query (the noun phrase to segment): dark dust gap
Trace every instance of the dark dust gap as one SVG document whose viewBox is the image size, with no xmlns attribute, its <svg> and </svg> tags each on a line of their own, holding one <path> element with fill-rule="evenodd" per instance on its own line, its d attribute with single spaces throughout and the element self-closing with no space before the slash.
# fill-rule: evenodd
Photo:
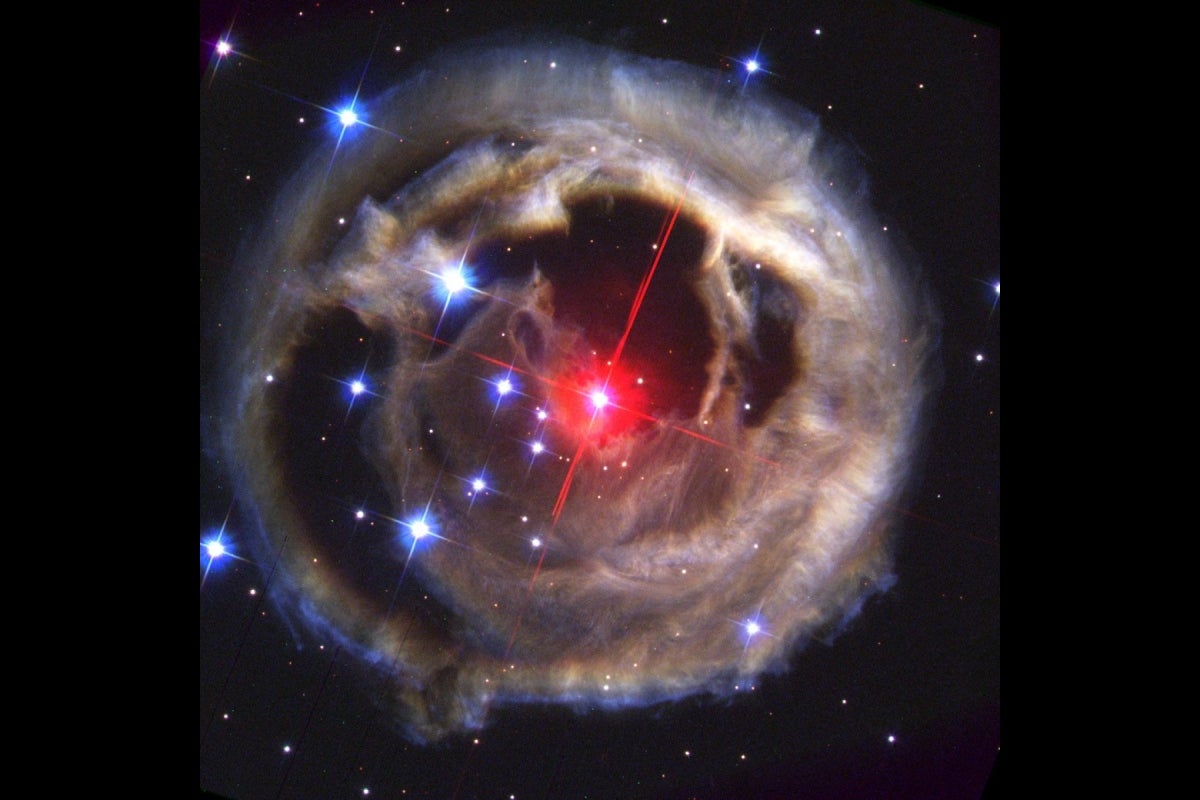
<svg viewBox="0 0 1200 800">
<path fill-rule="evenodd" d="M 735 288 L 746 297 L 754 313 L 754 325 L 750 346 L 736 348 L 735 353 L 742 376 L 743 389 L 742 422 L 748 427 L 760 427 L 768 418 L 777 402 L 803 374 L 794 342 L 796 330 L 804 324 L 810 303 L 797 290 L 776 278 L 772 266 L 764 264 L 759 269 L 749 264 L 734 265 L 732 275 Z"/>
<path fill-rule="evenodd" d="M 378 382 L 395 356 L 393 346 L 363 325 L 354 313 L 340 306 L 319 310 L 308 318 L 293 354 L 293 368 L 270 384 L 271 425 L 267 434 L 288 495 L 280 501 L 293 505 L 303 521 L 305 536 L 310 537 L 320 556 L 335 566 L 341 578 L 386 608 L 403 564 L 397 558 L 398 526 L 376 514 L 394 515 L 391 500 L 377 472 L 365 454 L 370 450 L 364 437 L 365 422 L 383 399 L 369 392 L 387 392 Z M 361 377 L 368 390 L 353 398 L 348 383 Z M 415 597 L 420 594 L 416 581 L 407 581 Z M 362 521 L 354 516 L 360 507 L 368 512 Z"/>
<path fill-rule="evenodd" d="M 528 280 L 535 264 L 554 287 L 555 322 L 583 330 L 601 365 L 612 355 L 623 333 L 640 284 L 656 258 L 655 244 L 673 209 L 624 195 L 607 195 L 572 204 L 570 231 L 515 240 L 487 242 L 478 249 L 475 262 L 482 285 L 500 280 Z M 656 417 L 671 415 L 689 419 L 697 414 L 707 379 L 706 366 L 714 351 L 705 310 L 691 284 L 704 250 L 706 236 L 703 227 L 680 215 L 674 227 L 622 355 L 620 366 L 626 372 L 645 377 L 641 410 Z"/>
</svg>

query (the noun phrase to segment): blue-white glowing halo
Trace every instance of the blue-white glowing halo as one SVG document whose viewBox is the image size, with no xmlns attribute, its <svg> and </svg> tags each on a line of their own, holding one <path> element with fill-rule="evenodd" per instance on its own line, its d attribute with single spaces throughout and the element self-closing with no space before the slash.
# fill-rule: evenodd
<svg viewBox="0 0 1200 800">
<path fill-rule="evenodd" d="M 807 638 L 827 633 L 892 578 L 888 528 L 905 485 L 928 390 L 926 366 L 933 347 L 930 318 L 862 198 L 821 139 L 814 116 L 782 102 L 717 89 L 710 71 L 574 43 L 477 47 L 440 56 L 367 108 L 373 128 L 316 155 L 282 192 L 270 226 L 241 262 L 256 285 L 231 371 L 234 386 L 225 426 L 227 448 L 240 469 L 267 536 L 281 553 L 279 592 L 359 656 L 392 672 L 391 700 L 411 736 L 424 741 L 482 726 L 492 705 L 528 701 L 620 705 L 648 703 L 702 692 L 725 693 L 767 671 L 782 669 Z M 540 510 L 539 544 L 560 555 L 535 574 L 526 526 L 519 557 L 495 542 L 517 538 L 498 517 L 489 528 L 459 526 L 468 512 L 436 464 L 413 459 L 412 397 L 455 380 L 465 356 L 455 349 L 429 361 L 429 342 L 404 331 L 434 331 L 447 304 L 429 285 L 462 258 L 471 237 L 517 237 L 564 229 L 572 201 L 607 194 L 635 196 L 681 212 L 708 232 L 695 284 L 716 345 L 699 414 L 600 444 L 608 463 L 635 461 L 646 478 L 614 487 L 588 451 L 577 466 L 571 498 L 605 493 L 603 508 L 568 501 L 557 521 L 549 520 L 560 481 L 529 489 L 528 504 Z M 401 606 L 383 615 L 327 563 L 314 563 L 315 541 L 295 508 L 269 436 L 275 409 L 263 389 L 264 373 L 286 379 L 304 320 L 333 304 L 351 308 L 370 328 L 399 342 L 373 423 L 376 461 L 398 507 L 420 501 L 438 513 L 438 541 L 423 541 L 404 579 L 419 581 L 458 617 L 444 626 Z M 780 288 L 801 368 L 761 425 L 742 425 L 737 353 L 752 348 L 759 302 L 738 274 L 758 264 Z M 521 306 L 548 320 L 545 285 L 496 287 L 462 341 L 480 347 Z M 357 206 L 358 216 L 335 247 L 338 214 Z M 488 463 L 489 483 L 503 483 L 503 466 Z M 701 431 L 721 448 L 678 431 Z M 440 223 L 455 215 L 466 219 L 458 228 Z M 496 356 L 523 365 L 519 351 Z M 747 638 L 744 620 L 762 626 Z"/>
</svg>

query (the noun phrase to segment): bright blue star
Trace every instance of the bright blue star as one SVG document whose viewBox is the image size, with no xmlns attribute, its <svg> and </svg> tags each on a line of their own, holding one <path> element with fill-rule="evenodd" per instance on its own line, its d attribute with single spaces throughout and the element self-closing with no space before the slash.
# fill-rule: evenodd
<svg viewBox="0 0 1200 800">
<path fill-rule="evenodd" d="M 731 59 L 741 65 L 744 70 L 744 76 L 742 88 L 746 88 L 752 76 L 762 73 L 769 75 L 777 75 L 766 68 L 761 58 L 762 41 L 761 39 L 753 54 L 745 59 Z"/>
<path fill-rule="evenodd" d="M 348 420 L 356 402 L 362 395 L 376 395 L 370 389 L 365 380 L 366 374 L 366 366 L 360 373 L 359 377 L 346 380 L 337 379 L 337 382 L 343 385 L 349 393 L 349 400 L 346 411 L 346 419 Z"/>
<path fill-rule="evenodd" d="M 358 131 L 363 128 L 373 128 L 368 122 L 366 117 L 357 106 L 357 95 L 342 105 L 333 107 L 317 106 L 328 114 L 330 118 L 326 128 L 331 135 L 336 135 L 336 140 L 329 167 L 331 169 L 334 160 L 343 143 L 359 135 Z"/>
<path fill-rule="evenodd" d="M 210 572 L 215 568 L 219 568 L 220 564 L 230 559 L 242 561 L 247 560 L 240 557 L 234 553 L 227 538 L 225 529 L 228 521 L 228 516 L 217 533 L 206 538 L 201 541 L 201 562 L 203 566 L 203 574 L 201 584 L 202 589 Z"/>
<path fill-rule="evenodd" d="M 453 268 L 445 271 L 442 275 L 442 280 L 447 292 L 451 296 L 465 289 L 471 288 L 467 277 L 464 273 L 461 268 Z"/>
<path fill-rule="evenodd" d="M 443 306 L 432 337 L 436 340 L 447 315 L 451 308 L 452 304 L 457 305 L 463 302 L 462 298 L 469 297 L 476 291 L 472 283 L 472 269 L 466 265 L 466 251 L 457 265 L 450 265 L 443 268 L 439 273 L 431 272 L 426 273 L 435 279 L 431 293 L 443 300 Z"/>
<path fill-rule="evenodd" d="M 403 585 L 410 565 L 413 561 L 419 547 L 423 548 L 432 545 L 425 542 L 436 539 L 449 542 L 436 531 L 436 521 L 432 518 L 427 504 L 425 509 L 420 516 L 406 520 L 384 516 L 398 527 L 400 532 L 395 541 L 405 549 L 404 565 L 397 583 L 396 592 L 393 596 L 392 603 L 394 604 L 399 593 L 399 589 Z M 387 611 L 390 615 L 391 605 Z"/>
<path fill-rule="evenodd" d="M 465 478 L 459 478 L 467 487 L 466 495 L 470 498 L 469 504 L 469 508 L 473 508 L 475 501 L 478 499 L 496 491 L 493 486 L 489 483 L 485 470 L 482 470 L 473 477 Z"/>
<path fill-rule="evenodd" d="M 497 397 L 497 408 L 500 400 L 520 390 L 520 386 L 510 371 L 495 378 L 491 382 Z"/>
<path fill-rule="evenodd" d="M 735 623 L 741 628 L 741 635 L 744 645 L 744 650 L 748 649 L 753 640 L 757 637 L 762 636 L 771 636 L 760 616 L 757 614 L 753 617 Z"/>
<path fill-rule="evenodd" d="M 441 539 L 435 528 L 435 521 L 426 509 L 421 516 L 407 521 L 398 521 L 399 526 L 406 531 L 411 541 L 411 548 L 415 549 L 418 543 L 427 539 Z"/>
<path fill-rule="evenodd" d="M 512 395 L 521 393 L 521 385 L 518 379 L 513 375 L 511 366 L 508 372 L 498 375 L 490 380 L 485 380 L 490 386 L 495 396 L 495 403 L 492 414 L 494 418 L 503 402 Z"/>
<path fill-rule="evenodd" d="M 465 263 L 465 255 L 463 260 L 457 264 L 447 266 L 438 273 L 433 275 L 436 279 L 435 290 L 444 300 L 445 304 L 442 312 L 444 316 L 453 303 L 460 303 L 462 298 L 467 297 L 476 292 L 473 282 L 473 269 Z"/>
<path fill-rule="evenodd" d="M 401 520 L 396 521 L 402 533 L 401 541 L 405 544 L 408 552 L 408 559 L 411 560 L 419 547 L 425 547 L 427 542 L 442 538 L 435 529 L 435 521 L 426 511 L 421 516 L 407 521 Z"/>
</svg>

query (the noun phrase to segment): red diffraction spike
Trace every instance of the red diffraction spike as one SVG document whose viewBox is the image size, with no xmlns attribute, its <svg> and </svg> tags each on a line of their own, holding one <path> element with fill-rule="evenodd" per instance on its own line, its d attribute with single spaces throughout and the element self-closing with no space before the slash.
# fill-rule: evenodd
<svg viewBox="0 0 1200 800">
<path fill-rule="evenodd" d="M 560 489 L 552 514 L 552 530 L 563 511 L 577 467 L 593 434 L 604 436 L 624 431 L 638 418 L 653 419 L 639 411 L 637 405 L 630 401 L 637 395 L 635 378 L 632 382 L 620 369 L 619 361 L 679 214 L 694 173 L 693 171 L 660 236 L 654 260 L 642 280 L 635 298 L 623 333 L 607 366 L 607 377 L 602 381 L 595 370 L 588 370 L 564 380 L 547 381 L 565 402 L 555 407 L 565 410 L 566 422 L 574 430 L 581 432 L 578 445 Z M 547 553 L 543 548 L 530 581 L 522 607 L 519 611 L 505 651 L 504 661 L 508 659 L 520 627 L 523 616 Z"/>
<path fill-rule="evenodd" d="M 614 421 L 619 418 L 624 421 L 620 408 L 630 410 L 630 419 L 637 415 L 636 408 L 620 402 L 613 402 L 613 388 L 624 388 L 619 368 L 620 359 L 655 273 L 664 253 L 694 175 L 693 170 L 660 237 L 653 261 L 642 280 L 631 308 L 625 328 L 609 362 L 607 379 L 598 385 L 595 376 L 588 376 L 580 387 L 580 394 L 590 415 L 587 431 L 591 433 L 595 424 L 599 421 L 602 435 L 607 435 L 610 416 Z M 562 485 L 555 508 L 554 521 L 557 522 L 567 498 L 577 462 L 583 451 L 583 442 L 588 441 L 585 435 L 578 449 Z M 597 391 L 602 392 L 609 400 L 599 409 L 592 399 Z M 536 571 L 533 580 L 537 578 Z"/>
<path fill-rule="evenodd" d="M 615 350 L 611 360 L 612 368 L 616 369 L 651 282 L 660 262 L 668 241 L 675 225 L 683 203 L 695 173 L 692 171 L 677 204 L 660 238 L 654 259 L 649 269 L 643 278 L 632 306 L 624 332 Z M 689 161 L 692 156 L 689 152 Z"/>
</svg>

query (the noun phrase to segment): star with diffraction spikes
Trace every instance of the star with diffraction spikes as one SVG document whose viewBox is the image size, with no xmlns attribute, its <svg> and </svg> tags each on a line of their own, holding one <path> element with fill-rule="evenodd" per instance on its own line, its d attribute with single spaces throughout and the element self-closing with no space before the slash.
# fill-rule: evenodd
<svg viewBox="0 0 1200 800">
<path fill-rule="evenodd" d="M 250 563 L 248 559 L 243 558 L 235 554 L 232 549 L 229 541 L 226 537 L 227 527 L 233 507 L 231 503 L 224 520 L 216 533 L 205 538 L 201 541 L 202 559 L 204 569 L 200 586 L 203 588 L 210 572 L 217 564 L 228 558 Z"/>
</svg>

